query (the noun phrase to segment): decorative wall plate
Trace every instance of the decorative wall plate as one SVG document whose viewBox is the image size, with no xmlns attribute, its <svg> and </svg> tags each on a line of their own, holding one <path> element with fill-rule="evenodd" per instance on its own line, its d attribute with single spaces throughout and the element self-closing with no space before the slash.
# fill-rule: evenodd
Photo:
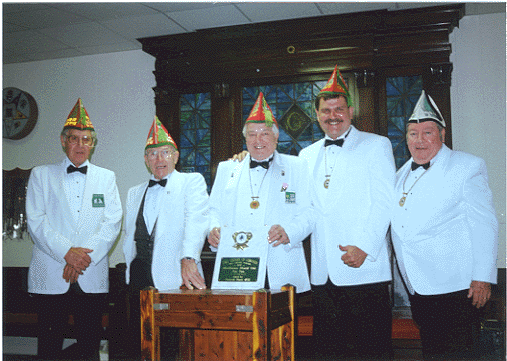
<svg viewBox="0 0 507 361">
<path fill-rule="evenodd" d="M 21 139 L 27 136 L 34 128 L 38 117 L 38 109 L 35 99 L 28 93 L 16 88 L 9 87 L 3 89 L 3 138 L 10 139 Z"/>
</svg>

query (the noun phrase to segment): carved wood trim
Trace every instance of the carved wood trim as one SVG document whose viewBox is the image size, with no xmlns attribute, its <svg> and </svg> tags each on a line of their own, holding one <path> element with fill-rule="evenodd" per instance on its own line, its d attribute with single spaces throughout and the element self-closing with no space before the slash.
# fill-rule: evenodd
<svg viewBox="0 0 507 361">
<path fill-rule="evenodd" d="M 445 6 L 395 11 L 377 11 L 316 17 L 200 30 L 190 33 L 139 39 L 144 51 L 156 57 L 155 72 L 158 87 L 165 89 L 170 87 L 192 91 L 197 88 L 201 91 L 207 87 L 210 92 L 215 84 L 236 82 L 243 83 L 253 81 L 265 84 L 280 82 L 285 78 L 300 80 L 320 74 L 328 74 L 337 62 L 343 71 L 384 68 L 448 62 L 451 49 L 448 36 L 464 14 L 463 3 Z"/>
</svg>

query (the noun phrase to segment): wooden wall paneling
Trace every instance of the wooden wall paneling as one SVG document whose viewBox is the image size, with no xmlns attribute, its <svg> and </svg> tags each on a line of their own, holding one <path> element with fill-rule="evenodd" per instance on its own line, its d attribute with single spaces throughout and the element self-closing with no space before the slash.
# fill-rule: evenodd
<svg viewBox="0 0 507 361">
<path fill-rule="evenodd" d="M 389 135 L 388 134 L 387 108 L 386 97 L 386 75 L 384 69 L 378 69 L 375 74 L 374 84 L 375 91 L 373 96 L 374 98 L 374 103 L 378 105 L 376 109 L 375 118 L 377 120 L 378 134 L 385 136 Z"/>
<path fill-rule="evenodd" d="M 213 92 L 211 95 L 211 121 L 212 136 L 211 140 L 212 158 L 212 179 L 216 173 L 216 167 L 218 166 L 218 162 L 225 160 L 230 156 L 231 148 L 231 138 L 229 133 L 232 123 L 231 105 L 232 101 L 229 94 L 226 95 L 221 92 Z M 221 90 L 225 89 L 224 84 L 220 83 L 215 85 Z"/>
<path fill-rule="evenodd" d="M 181 93 L 173 88 L 166 89 L 162 89 L 157 86 L 154 89 L 155 95 L 156 115 L 168 131 L 173 139 L 179 147 L 180 141 L 180 97 Z"/>
<path fill-rule="evenodd" d="M 211 102 L 211 110 L 212 122 L 211 126 L 212 140 L 212 152 L 211 156 L 212 182 L 216 174 L 216 170 L 219 162 L 229 159 L 233 155 L 242 151 L 243 139 L 242 130 L 243 126 L 242 113 L 242 87 L 237 83 L 228 84 L 228 93 L 227 97 L 219 96 L 216 93 L 212 93 Z"/>
<path fill-rule="evenodd" d="M 438 7 L 396 11 L 378 11 L 307 18 L 201 30 L 191 33 L 143 39 L 139 39 L 143 46 L 143 50 L 157 57 L 156 70 L 172 68 L 162 83 L 169 83 L 176 87 L 185 87 L 190 84 L 228 82 L 243 79 L 267 79 L 280 76 L 293 77 L 309 74 L 329 73 L 338 61 L 346 70 L 373 66 L 397 66 L 428 62 L 438 62 L 447 57 L 451 50 L 447 39 L 449 33 L 463 15 L 463 3 Z"/>
<path fill-rule="evenodd" d="M 380 134 L 378 128 L 378 122 L 375 120 L 377 119 L 375 115 L 376 111 L 374 95 L 374 91 L 375 91 L 373 87 L 366 88 L 359 89 L 359 95 L 360 113 L 357 120 L 356 119 L 355 124 L 358 128 L 360 130 L 372 133 Z"/>
<path fill-rule="evenodd" d="M 232 134 L 230 135 L 232 140 L 231 145 L 231 155 L 239 153 L 243 150 L 244 138 L 242 132 L 244 125 L 243 119 L 242 94 L 242 87 L 237 82 L 231 87 L 232 91 L 232 99 L 231 106 L 232 120 L 232 124 L 231 128 Z"/>
</svg>

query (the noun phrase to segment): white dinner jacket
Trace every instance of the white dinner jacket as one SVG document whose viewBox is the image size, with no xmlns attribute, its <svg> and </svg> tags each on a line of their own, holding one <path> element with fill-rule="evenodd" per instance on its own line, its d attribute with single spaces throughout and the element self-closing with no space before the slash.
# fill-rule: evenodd
<svg viewBox="0 0 507 361">
<path fill-rule="evenodd" d="M 270 166 L 271 178 L 266 178 L 268 189 L 268 203 L 264 217 L 264 224 L 256 226 L 269 226 L 279 224 L 284 228 L 290 240 L 290 244 L 269 247 L 267 265 L 267 271 L 270 288 L 279 289 L 284 285 L 289 283 L 295 286 L 298 293 L 308 291 L 310 287 L 308 272 L 302 242 L 310 233 L 314 226 L 313 209 L 311 205 L 310 182 L 306 162 L 293 156 L 281 154 L 275 151 L 273 160 Z M 230 161 L 224 161 L 219 164 L 215 181 L 210 196 L 210 230 L 214 227 L 234 227 L 233 223 L 239 211 L 236 207 L 238 196 L 238 187 L 241 174 L 249 171 L 250 154 L 242 162 Z M 284 183 L 288 185 L 286 192 L 296 192 L 296 204 L 285 203 L 285 192 L 281 190 Z M 244 205 L 245 209 L 249 209 L 250 199 L 246 199 Z"/>
<path fill-rule="evenodd" d="M 315 285 L 325 284 L 328 278 L 337 286 L 344 286 L 383 282 L 392 280 L 386 239 L 386 235 L 390 220 L 391 201 L 394 187 L 395 169 L 391 142 L 385 137 L 360 131 L 351 125 L 351 130 L 345 141 L 336 161 L 328 189 L 323 187 L 324 179 L 317 174 L 316 166 L 318 161 L 323 159 L 325 150 L 323 139 L 314 143 L 301 151 L 299 156 L 307 161 L 313 180 L 313 201 L 316 213 L 316 227 L 311 237 L 311 282 Z M 353 268 L 345 265 L 341 259 L 344 252 L 339 249 L 339 245 L 350 245 L 358 247 L 369 255 L 360 268 Z"/>
<path fill-rule="evenodd" d="M 493 206 L 485 162 L 481 158 L 465 153 L 451 150 L 443 145 L 427 172 L 410 191 L 403 206 L 398 205 L 403 192 L 403 183 L 411 168 L 412 158 L 398 171 L 397 176 L 392 225 L 392 238 L 400 271 L 411 293 L 416 292 L 423 295 L 430 295 L 448 293 L 469 288 L 472 280 L 496 283 L 497 271 L 496 267 L 498 228 L 498 223 Z M 407 191 L 414 183 L 404 185 Z"/>
<path fill-rule="evenodd" d="M 178 289 L 182 285 L 181 270 L 181 259 L 185 257 L 193 257 L 198 263 L 199 272 L 203 275 L 200 257 L 209 225 L 208 211 L 208 197 L 205 180 L 200 173 L 181 173 L 174 170 L 169 177 L 163 193 L 164 198 L 160 200 L 160 207 L 155 230 L 155 238 L 152 263 L 152 275 L 155 287 L 160 290 Z M 123 250 L 127 265 L 126 276 L 127 284 L 130 279 L 130 265 L 136 256 L 136 245 L 134 239 L 137 217 L 143 197 L 148 186 L 148 181 L 128 189 L 125 223 L 125 234 Z"/>
<path fill-rule="evenodd" d="M 103 293 L 108 291 L 108 253 L 117 238 L 121 227 L 122 211 L 121 203 L 116 183 L 115 174 L 111 171 L 88 163 L 82 206 L 78 222 L 74 221 L 63 185 L 63 180 L 66 170 L 64 160 L 62 163 L 35 167 L 31 172 L 27 190 L 26 206 L 28 230 L 34 243 L 28 277 L 28 289 L 30 293 L 47 294 L 62 294 L 68 291 L 70 285 L 62 277 L 65 264 L 64 257 L 71 247 L 80 247 L 94 249 L 89 255 L 93 261 L 78 279 L 78 284 L 86 293 Z M 93 202 L 94 196 L 100 200 L 102 195 L 104 202 Z"/>
</svg>

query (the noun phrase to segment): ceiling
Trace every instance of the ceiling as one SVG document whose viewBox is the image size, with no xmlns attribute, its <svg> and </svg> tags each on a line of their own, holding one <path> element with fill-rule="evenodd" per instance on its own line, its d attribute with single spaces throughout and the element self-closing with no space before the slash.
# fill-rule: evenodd
<svg viewBox="0 0 507 361">
<path fill-rule="evenodd" d="M 387 9 L 393 11 L 418 7 L 448 5 L 448 2 L 400 2 L 394 3 L 378 2 L 231 2 L 135 2 L 115 3 L 111 2 L 93 3 L 50 3 L 46 2 L 34 3 L 21 3 L 3 2 L 3 64 L 17 63 L 141 49 L 139 38 L 186 33 L 201 29 L 326 15 Z M 505 12 L 505 2 L 466 3 L 466 15 L 486 13 Z"/>
</svg>

